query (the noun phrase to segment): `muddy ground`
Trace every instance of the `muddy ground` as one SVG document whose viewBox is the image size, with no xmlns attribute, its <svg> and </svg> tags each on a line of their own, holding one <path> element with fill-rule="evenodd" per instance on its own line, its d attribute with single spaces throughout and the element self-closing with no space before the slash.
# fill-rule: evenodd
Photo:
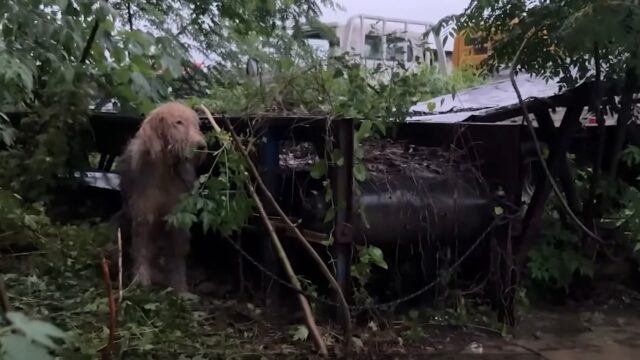
<svg viewBox="0 0 640 360">
<path fill-rule="evenodd" d="M 469 307 L 468 322 L 443 320 L 438 311 L 425 308 L 411 311 L 431 314 L 410 317 L 405 313 L 394 316 L 385 316 L 354 328 L 354 352 L 350 357 L 356 359 L 478 359 L 522 360 L 535 359 L 566 360 L 640 360 L 640 293 L 618 286 L 602 292 L 600 299 L 558 306 L 532 305 L 530 310 L 520 312 L 519 326 L 507 331 L 482 323 Z M 232 307 L 211 307 L 217 325 L 232 324 L 236 333 L 253 333 L 239 352 L 232 358 L 253 359 L 303 359 L 314 358 L 310 341 L 295 341 L 287 331 L 296 321 L 283 324 L 280 316 L 268 316 L 253 307 L 237 303 Z M 322 325 L 321 331 L 332 352 L 332 358 L 341 358 L 341 329 Z"/>
</svg>

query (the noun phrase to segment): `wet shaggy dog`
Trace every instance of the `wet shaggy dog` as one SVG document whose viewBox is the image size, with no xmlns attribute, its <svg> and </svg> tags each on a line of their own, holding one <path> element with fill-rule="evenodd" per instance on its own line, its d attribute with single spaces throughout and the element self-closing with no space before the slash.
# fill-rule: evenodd
<svg viewBox="0 0 640 360">
<path fill-rule="evenodd" d="M 202 151 L 206 149 L 205 139 L 200 130 L 198 116 L 194 110 L 178 102 L 169 102 L 159 106 L 149 113 L 136 134 L 127 146 L 119 162 L 120 185 L 123 207 L 121 214 L 121 225 L 129 240 L 134 280 L 145 286 L 153 284 L 168 286 L 179 292 L 188 292 L 186 277 L 186 260 L 190 246 L 190 232 L 171 227 L 164 219 L 179 202 L 181 195 L 191 189 L 196 178 L 196 169 L 204 157 Z"/>
</svg>

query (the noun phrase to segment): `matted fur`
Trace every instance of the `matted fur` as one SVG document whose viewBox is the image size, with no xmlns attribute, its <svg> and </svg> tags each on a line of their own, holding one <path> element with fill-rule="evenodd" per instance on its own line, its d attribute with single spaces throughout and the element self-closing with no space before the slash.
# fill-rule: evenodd
<svg viewBox="0 0 640 360">
<path fill-rule="evenodd" d="M 206 144 L 204 137 L 200 130 L 198 116 L 194 110 L 178 102 L 170 102 L 159 106 L 150 113 L 126 148 L 119 162 L 119 172 L 121 177 L 120 188 L 123 201 L 123 221 L 127 221 L 123 228 L 129 229 L 134 276 L 143 285 L 156 284 L 173 287 L 176 291 L 183 292 L 187 291 L 186 274 L 186 257 L 189 251 L 190 232 L 171 227 L 164 219 L 178 203 L 181 195 L 191 189 L 196 177 L 196 167 L 204 157 L 202 152 L 194 152 L 193 149 L 205 150 Z"/>
</svg>

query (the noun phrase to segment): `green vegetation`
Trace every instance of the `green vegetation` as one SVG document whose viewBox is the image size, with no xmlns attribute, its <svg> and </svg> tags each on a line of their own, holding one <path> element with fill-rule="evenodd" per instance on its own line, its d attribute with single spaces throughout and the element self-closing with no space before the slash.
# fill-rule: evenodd
<svg viewBox="0 0 640 360">
<path fill-rule="evenodd" d="M 359 119 L 354 174 L 357 181 L 366 179 L 361 143 L 368 139 L 389 135 L 414 103 L 483 83 L 480 73 L 465 69 L 445 78 L 427 67 L 416 72 L 403 71 L 402 67 L 367 69 L 347 55 L 322 60 L 300 41 L 300 24 L 314 22 L 319 10 L 316 0 L 170 1 L 11 0 L 0 3 L 0 111 L 30 110 L 17 129 L 0 112 L 0 268 L 12 309 L 0 317 L 0 350 L 6 358 L 52 359 L 49 349 L 65 359 L 94 359 L 107 342 L 109 307 L 100 262 L 115 244 L 115 228 L 94 220 L 60 221 L 52 216 L 53 196 L 62 176 L 89 163 L 86 151 L 92 140 L 86 117 L 92 105 L 116 98 L 126 112 L 147 112 L 156 102 L 183 97 L 193 104 L 203 103 L 218 113 L 302 113 Z M 490 69 L 509 64 L 525 37 L 529 40 L 518 67 L 537 74 L 561 75 L 564 86 L 572 87 L 578 79 L 593 78 L 588 66 L 596 58 L 604 70 L 602 78 L 621 77 L 633 88 L 637 83 L 639 6 L 633 1 L 578 0 L 544 1 L 527 9 L 524 1 L 473 1 L 459 24 L 484 29 L 491 25 L 491 38 L 504 33 L 488 63 Z M 127 287 L 118 311 L 116 351 L 132 359 L 163 358 L 195 359 L 264 354 L 278 356 L 309 350 L 298 343 L 309 335 L 305 327 L 294 327 L 289 334 L 267 324 L 258 306 L 228 301 L 176 297 L 172 292 L 145 290 Z M 621 139 L 629 119 L 620 114 L 616 143 L 621 143 L 610 159 L 591 166 L 573 165 L 580 173 L 582 201 L 597 208 L 586 224 L 603 228 L 612 222 L 622 236 L 597 250 L 599 254 L 613 247 L 629 246 L 628 254 L 640 250 L 640 204 L 637 183 L 618 176 L 618 163 L 632 170 L 640 166 L 638 147 L 624 147 Z M 244 190 L 245 164 L 229 143 L 215 144 L 218 171 L 202 177 L 170 221 L 185 228 L 197 222 L 227 237 L 243 228 L 254 207 Z M 529 276 L 544 286 L 568 288 L 577 274 L 591 276 L 595 270 L 594 256 L 585 249 L 583 235 L 561 220 L 563 212 L 551 201 L 545 216 L 541 242 L 530 251 Z M 389 255 L 370 245 L 358 249 L 358 260 L 351 269 L 358 287 L 358 305 L 372 300 L 363 290 L 374 268 L 386 269 Z M 328 146 L 325 157 L 314 165 L 313 177 L 324 180 L 326 199 L 332 199 L 326 168 L 341 162 L 342 154 Z M 221 60 L 213 66 L 198 72 L 189 64 L 188 51 L 196 51 Z M 466 299 L 455 295 L 455 310 L 445 318 L 457 323 L 469 320 Z M 243 73 L 247 57 L 258 58 L 263 74 L 254 78 Z M 329 328 L 324 335 L 330 344 L 340 340 Z M 625 91 L 618 107 L 630 106 L 630 94 Z M 324 221 L 331 221 L 337 205 L 333 203 Z M 575 76 L 566 65 L 567 58 L 579 71 Z M 424 316 L 411 312 L 407 324 Z M 383 72 L 389 81 L 376 81 Z M 313 290 L 315 285 L 306 280 L 305 287 Z M 516 27 L 508 21 L 519 17 Z M 241 314 L 244 321 L 228 314 Z M 243 139 L 250 145 L 257 139 Z"/>
<path fill-rule="evenodd" d="M 543 285 L 565 289 L 576 280 L 576 275 L 592 276 L 598 260 L 610 258 L 611 251 L 622 249 L 623 258 L 634 257 L 637 250 L 636 220 L 638 211 L 637 147 L 627 144 L 627 133 L 638 126 L 634 113 L 633 93 L 637 90 L 640 55 L 637 50 L 640 30 L 640 8 L 637 2 L 628 0 L 619 1 L 597 0 L 580 1 L 574 0 L 542 1 L 532 4 L 526 1 L 472 0 L 459 25 L 474 31 L 481 31 L 485 37 L 493 41 L 494 53 L 488 57 L 484 65 L 490 70 L 510 67 L 518 50 L 525 45 L 515 66 L 516 70 L 551 78 L 559 78 L 561 88 L 571 88 L 583 81 L 596 81 L 597 91 L 604 92 L 609 80 L 616 79 L 620 82 L 621 97 L 615 99 L 609 95 L 589 103 L 590 109 L 603 124 L 602 112 L 594 109 L 611 110 L 617 114 L 617 124 L 608 142 L 612 144 L 607 150 L 604 131 L 599 131 L 593 156 L 588 163 L 571 163 L 576 176 L 576 189 L 582 205 L 579 214 L 587 226 L 600 234 L 608 234 L 605 243 L 595 243 L 566 220 L 565 213 L 554 198 L 547 204 L 540 242 L 531 250 L 529 268 L 534 279 L 541 280 Z M 619 169 L 625 165 L 630 175 L 622 175 Z"/>
<path fill-rule="evenodd" d="M 62 174 L 89 164 L 84 150 L 92 144 L 86 117 L 91 106 L 116 98 L 124 111 L 148 111 L 157 102 L 174 97 L 190 97 L 195 104 L 203 101 L 215 111 L 240 112 L 301 112 L 365 118 L 358 138 L 370 137 L 374 130 L 385 133 L 389 120 L 403 120 L 409 107 L 419 100 L 458 90 L 478 82 L 478 77 L 467 73 L 444 78 L 427 69 L 414 75 L 395 71 L 387 84 L 369 81 L 375 73 L 389 69 L 368 70 L 347 57 L 324 60 L 313 57 L 309 49 L 294 40 L 300 23 L 313 21 L 319 6 L 313 1 L 204 2 L 194 1 L 154 2 L 31 1 L 21 0 L 1 4 L 0 101 L 3 111 L 24 110 L 31 112 L 17 132 L 4 114 L 0 119 L 1 140 L 7 147 L 0 150 L 0 248 L 4 252 L 2 267 L 10 305 L 16 312 L 8 312 L 0 330 L 1 348 L 11 360 L 23 349 L 33 360 L 53 358 L 46 350 L 53 350 L 66 359 L 94 359 L 106 343 L 108 309 L 99 260 L 113 247 L 115 230 L 111 225 L 97 222 L 60 223 L 47 215 Z M 176 298 L 172 293 L 126 288 L 119 312 L 116 348 L 131 358 L 147 358 L 155 355 L 170 358 L 194 358 L 260 350 L 241 341 L 246 330 L 213 320 L 205 303 L 196 299 Z M 218 167 L 225 170 L 215 176 L 204 176 L 172 220 L 185 227 L 197 220 L 226 236 L 242 228 L 253 207 L 243 190 L 244 168 L 237 153 L 225 145 L 218 152 Z M 200 72 L 189 65 L 186 53 L 196 51 L 225 60 Z M 259 59 L 269 78 L 260 83 L 242 73 L 247 54 Z M 384 264 L 380 250 L 362 250 L 363 263 Z M 232 302 L 216 308 L 247 309 Z M 293 25 L 294 34 L 284 32 L 281 25 Z M 298 341 L 306 338 L 300 329 L 293 333 Z M 204 99 L 192 98 L 209 93 L 213 95 Z M 257 309 L 250 307 L 250 315 L 255 317 Z M 291 336 L 284 334 L 284 347 Z"/>
</svg>

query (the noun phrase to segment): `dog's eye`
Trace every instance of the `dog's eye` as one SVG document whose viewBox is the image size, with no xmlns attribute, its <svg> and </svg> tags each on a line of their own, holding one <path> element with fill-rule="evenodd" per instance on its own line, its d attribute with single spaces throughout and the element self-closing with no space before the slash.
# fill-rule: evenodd
<svg viewBox="0 0 640 360">
<path fill-rule="evenodd" d="M 180 120 L 179 120 L 177 121 L 176 122 L 177 125 L 181 125 L 184 123 Z"/>
</svg>

